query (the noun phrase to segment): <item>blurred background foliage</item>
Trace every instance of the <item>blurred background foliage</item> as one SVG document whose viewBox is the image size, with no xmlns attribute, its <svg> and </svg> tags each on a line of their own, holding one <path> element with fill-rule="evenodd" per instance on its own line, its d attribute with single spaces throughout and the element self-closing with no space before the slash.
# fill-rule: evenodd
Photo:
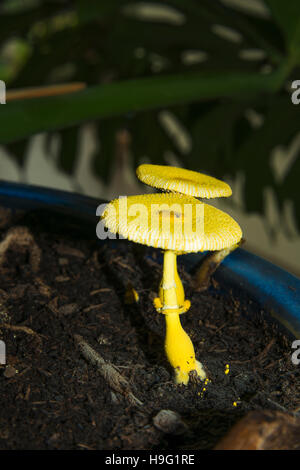
<svg viewBox="0 0 300 470">
<path fill-rule="evenodd" d="M 170 152 L 183 167 L 208 173 L 221 178 L 235 178 L 239 174 L 244 174 L 243 197 L 245 210 L 262 213 L 266 210 L 263 197 L 265 187 L 272 188 L 280 211 L 287 200 L 291 202 L 296 218 L 300 222 L 299 185 L 299 158 L 292 158 L 281 175 L 273 164 L 272 151 L 278 146 L 290 147 L 300 130 L 300 108 L 291 103 L 291 80 L 300 79 L 300 0 L 263 0 L 244 1 L 229 0 L 172 0 L 150 1 L 128 0 L 2 0 L 0 8 L 0 78 L 6 82 L 8 89 L 77 81 L 86 82 L 87 89 L 69 95 L 12 102 L 0 107 L 0 141 L 21 167 L 30 136 L 47 130 L 49 143 L 54 132 L 60 135 L 59 155 L 56 163 L 64 172 L 73 174 L 81 122 L 94 121 L 101 145 L 93 155 L 93 168 L 106 182 L 114 168 L 115 138 L 119 130 L 126 129 L 131 137 L 131 150 L 135 166 L 146 160 L 160 164 L 166 163 L 166 154 Z"/>
</svg>

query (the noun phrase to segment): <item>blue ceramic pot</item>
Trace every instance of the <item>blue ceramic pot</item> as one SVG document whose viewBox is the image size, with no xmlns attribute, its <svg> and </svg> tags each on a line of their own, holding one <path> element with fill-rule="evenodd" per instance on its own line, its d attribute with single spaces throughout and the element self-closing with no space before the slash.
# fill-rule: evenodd
<svg viewBox="0 0 300 470">
<path fill-rule="evenodd" d="M 238 249 L 225 259 L 217 271 L 216 278 L 229 287 L 259 304 L 263 310 L 267 311 L 276 323 L 280 324 L 294 338 L 300 339 L 300 280 L 284 270 L 261 258 L 250 253 L 243 249 Z M 0 204 L 8 207 L 30 209 L 47 208 L 83 220 L 89 221 L 96 227 L 97 222 L 96 213 L 96 208 L 102 201 L 73 193 L 32 186 L 4 182 L 0 182 Z M 202 254 L 192 254 L 181 257 L 188 270 L 192 269 L 200 260 Z"/>
</svg>

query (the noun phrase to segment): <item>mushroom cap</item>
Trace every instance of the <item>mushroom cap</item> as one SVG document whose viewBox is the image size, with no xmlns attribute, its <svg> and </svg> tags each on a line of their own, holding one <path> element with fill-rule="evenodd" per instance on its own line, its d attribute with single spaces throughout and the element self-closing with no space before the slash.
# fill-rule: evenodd
<svg viewBox="0 0 300 470">
<path fill-rule="evenodd" d="M 213 177 L 197 172 L 171 166 L 144 164 L 141 164 L 136 171 L 137 177 L 146 184 L 156 188 L 164 189 L 170 191 L 175 191 L 184 194 L 196 197 L 205 198 L 226 197 L 231 196 L 232 192 L 230 186 L 226 183 Z"/>
<path fill-rule="evenodd" d="M 118 233 L 123 237 L 134 242 L 166 250 L 173 250 L 177 252 L 194 252 L 210 250 L 219 250 L 230 246 L 238 242 L 242 236 L 241 228 L 234 219 L 222 211 L 191 197 L 178 194 L 166 193 L 124 197 L 114 200 L 107 204 L 101 217 L 105 227 L 113 233 Z"/>
</svg>

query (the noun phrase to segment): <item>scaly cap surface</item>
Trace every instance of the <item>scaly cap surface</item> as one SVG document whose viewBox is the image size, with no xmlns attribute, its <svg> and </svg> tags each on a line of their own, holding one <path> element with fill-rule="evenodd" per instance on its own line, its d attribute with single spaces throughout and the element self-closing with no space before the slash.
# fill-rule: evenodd
<svg viewBox="0 0 300 470">
<path fill-rule="evenodd" d="M 137 176 L 141 181 L 150 186 L 171 191 L 175 191 L 183 194 L 201 198 L 205 198 L 226 197 L 231 196 L 232 192 L 230 186 L 226 183 L 213 177 L 197 172 L 171 166 L 144 164 L 138 167 L 136 171 Z"/>
<path fill-rule="evenodd" d="M 112 200 L 106 207 L 101 218 L 105 226 L 113 233 L 117 233 L 134 242 L 166 250 L 171 250 L 185 252 L 194 252 L 210 250 L 220 250 L 238 242 L 243 235 L 238 223 L 227 214 L 209 205 L 203 203 L 192 197 L 176 194 L 148 194 L 150 195 L 133 196 Z M 166 219 L 170 220 L 169 228 Z"/>
</svg>

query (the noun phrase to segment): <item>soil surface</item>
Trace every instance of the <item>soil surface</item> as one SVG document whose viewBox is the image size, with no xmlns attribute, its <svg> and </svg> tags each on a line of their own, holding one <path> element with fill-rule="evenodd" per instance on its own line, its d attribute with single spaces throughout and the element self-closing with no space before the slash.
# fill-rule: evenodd
<svg viewBox="0 0 300 470">
<path fill-rule="evenodd" d="M 198 294 L 192 288 L 191 276 L 182 268 L 182 258 L 178 257 L 179 270 L 191 308 L 180 320 L 195 345 L 196 357 L 203 363 L 210 381 L 206 383 L 190 380 L 189 386 L 176 386 L 173 382 L 173 375 L 164 355 L 164 317 L 155 312 L 152 304 L 162 272 L 159 250 L 149 250 L 122 240 L 110 241 L 105 244 L 98 242 L 95 235 L 95 226 L 82 223 L 79 229 L 76 221 L 45 212 L 26 213 L 0 208 L 0 339 L 6 342 L 7 364 L 0 366 L 0 449 L 212 449 L 238 419 L 250 410 L 273 409 L 300 412 L 299 369 L 291 361 L 291 340 L 264 320 L 265 315 L 253 302 L 241 299 L 238 295 L 227 290 L 215 280 L 207 291 Z M 130 304 L 131 285 L 138 292 L 139 301 Z"/>
</svg>

